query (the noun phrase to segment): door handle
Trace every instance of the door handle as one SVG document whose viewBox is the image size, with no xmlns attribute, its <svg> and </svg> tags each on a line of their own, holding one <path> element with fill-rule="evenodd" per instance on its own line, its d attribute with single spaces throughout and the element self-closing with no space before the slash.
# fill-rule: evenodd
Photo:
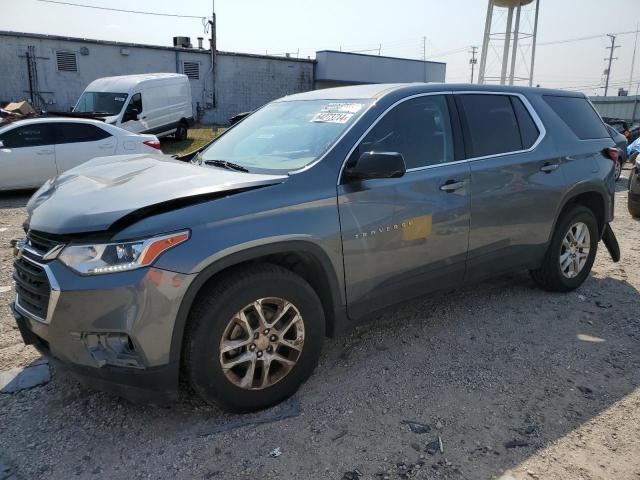
<svg viewBox="0 0 640 480">
<path fill-rule="evenodd" d="M 113 148 L 113 145 L 99 145 L 98 148 L 102 149 L 106 149 Z"/>
<path fill-rule="evenodd" d="M 466 181 L 449 180 L 440 186 L 440 190 L 448 193 L 452 193 L 462 188 L 466 185 Z"/>
<path fill-rule="evenodd" d="M 548 174 L 554 171 L 559 168 L 559 164 L 555 163 L 545 162 L 545 164 L 540 168 L 540 172 L 541 171 Z"/>
<path fill-rule="evenodd" d="M 39 155 L 45 155 L 53 153 L 53 151 L 51 150 L 42 150 L 35 152 Z"/>
</svg>

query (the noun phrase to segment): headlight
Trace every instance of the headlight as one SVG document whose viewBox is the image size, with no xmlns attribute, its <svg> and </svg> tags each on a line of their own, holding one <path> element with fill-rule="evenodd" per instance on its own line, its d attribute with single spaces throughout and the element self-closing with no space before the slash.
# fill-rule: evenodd
<svg viewBox="0 0 640 480">
<path fill-rule="evenodd" d="M 181 231 L 181 232 L 134 241 L 117 243 L 84 245 L 69 245 L 62 252 L 58 258 L 66 265 L 80 274 L 92 275 L 110 273 L 130 270 L 150 265 L 164 252 L 188 240 L 190 231 Z"/>
</svg>

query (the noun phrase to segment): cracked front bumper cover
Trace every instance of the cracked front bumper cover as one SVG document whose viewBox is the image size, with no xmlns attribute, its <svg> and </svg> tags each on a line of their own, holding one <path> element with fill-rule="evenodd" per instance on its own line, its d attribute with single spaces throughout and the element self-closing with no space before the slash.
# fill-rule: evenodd
<svg viewBox="0 0 640 480">
<path fill-rule="evenodd" d="M 99 368 L 75 364 L 67 360 L 56 357 L 51 351 L 48 341 L 34 333 L 33 328 L 34 321 L 22 315 L 12 303 L 12 309 L 16 322 L 25 344 L 32 345 L 42 354 L 48 357 L 53 365 L 72 374 L 82 383 L 94 389 L 104 391 L 118 395 L 131 401 L 138 402 L 165 403 L 177 399 L 179 367 L 179 363 L 175 363 L 146 369 L 136 369 L 108 366 L 104 366 Z"/>
</svg>

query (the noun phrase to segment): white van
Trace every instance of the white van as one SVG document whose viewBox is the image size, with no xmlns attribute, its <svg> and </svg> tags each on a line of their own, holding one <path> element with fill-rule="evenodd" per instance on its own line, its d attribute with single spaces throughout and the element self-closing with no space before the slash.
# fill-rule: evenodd
<svg viewBox="0 0 640 480">
<path fill-rule="evenodd" d="M 188 127 L 193 124 L 193 111 L 190 85 L 187 75 L 171 73 L 152 73 L 144 74 L 108 77 L 97 79 L 89 84 L 72 110 L 76 112 L 103 115 L 105 122 L 135 133 L 144 133 L 153 134 L 159 137 L 173 135 L 180 140 L 186 139 Z"/>
</svg>

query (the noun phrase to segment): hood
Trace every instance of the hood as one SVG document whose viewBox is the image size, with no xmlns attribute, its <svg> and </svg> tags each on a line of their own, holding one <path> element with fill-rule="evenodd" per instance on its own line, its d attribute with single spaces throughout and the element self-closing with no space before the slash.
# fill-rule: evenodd
<svg viewBox="0 0 640 480">
<path fill-rule="evenodd" d="M 53 234 L 87 233 L 107 230 L 124 217 L 139 214 L 151 214 L 159 209 L 168 210 L 216 197 L 226 192 L 230 194 L 247 189 L 279 183 L 285 180 L 287 176 L 252 174 L 211 167 L 198 166 L 178 161 L 167 156 L 150 154 L 146 155 L 127 155 L 97 158 L 70 170 L 48 181 L 36 192 L 27 205 L 30 229 Z"/>
</svg>

